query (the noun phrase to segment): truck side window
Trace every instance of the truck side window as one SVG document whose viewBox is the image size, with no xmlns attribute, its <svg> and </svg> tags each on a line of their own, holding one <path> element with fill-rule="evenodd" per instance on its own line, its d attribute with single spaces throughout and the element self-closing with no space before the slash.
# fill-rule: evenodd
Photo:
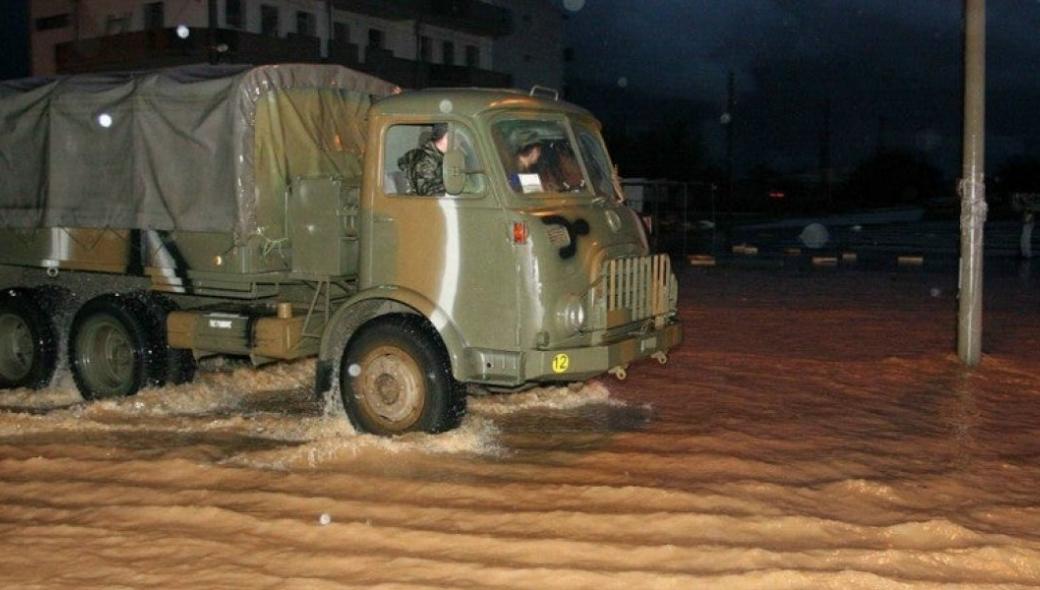
<svg viewBox="0 0 1040 590">
<path fill-rule="evenodd" d="M 400 124 L 391 126 L 386 133 L 383 164 L 383 181 L 384 193 L 390 195 L 445 196 L 442 174 L 443 153 L 451 149 L 460 149 L 464 152 L 467 170 L 481 170 L 472 134 L 466 127 L 453 123 L 432 123 L 425 124 Z M 482 174 L 471 174 L 462 194 L 480 194 L 485 188 Z"/>
</svg>

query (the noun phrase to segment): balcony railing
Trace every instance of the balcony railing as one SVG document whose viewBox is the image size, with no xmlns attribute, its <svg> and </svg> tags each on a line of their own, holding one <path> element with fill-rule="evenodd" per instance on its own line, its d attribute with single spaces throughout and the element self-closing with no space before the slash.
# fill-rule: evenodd
<svg viewBox="0 0 1040 590">
<path fill-rule="evenodd" d="M 285 38 L 260 35 L 236 30 L 217 29 L 211 43 L 208 30 L 204 28 L 190 28 L 188 38 L 181 39 L 173 28 L 131 32 L 58 44 L 55 49 L 57 71 L 64 74 L 97 71 L 110 71 L 134 69 L 149 69 L 195 63 L 204 63 L 212 58 L 219 62 L 261 64 L 285 62 L 320 62 L 320 40 L 314 37 L 296 36 Z"/>
<path fill-rule="evenodd" d="M 407 88 L 442 87 L 456 86 L 461 87 L 511 87 L 511 76 L 505 73 L 480 69 L 472 67 L 425 63 L 396 57 L 388 50 L 368 48 L 364 62 L 356 67 L 368 73 Z"/>
<path fill-rule="evenodd" d="M 368 48 L 362 63 L 357 45 L 335 40 L 330 44 L 327 59 L 320 56 L 320 39 L 311 36 L 292 35 L 285 38 L 261 35 L 228 29 L 215 29 L 213 43 L 209 39 L 209 30 L 192 28 L 187 38 L 181 39 L 173 29 L 132 32 L 60 44 L 55 47 L 57 71 L 64 74 L 105 71 L 143 70 L 206 62 L 212 60 L 224 63 L 261 64 L 293 62 L 313 63 L 322 62 L 334 63 L 366 72 L 404 87 L 455 86 L 506 87 L 511 86 L 511 77 L 504 73 L 469 67 L 432 64 L 396 57 L 389 50 Z"/>
<path fill-rule="evenodd" d="M 481 36 L 500 37 L 512 33 L 512 10 L 476 0 L 334 0 L 335 6 L 342 10 L 395 20 L 414 20 L 422 23 L 460 31 Z"/>
</svg>

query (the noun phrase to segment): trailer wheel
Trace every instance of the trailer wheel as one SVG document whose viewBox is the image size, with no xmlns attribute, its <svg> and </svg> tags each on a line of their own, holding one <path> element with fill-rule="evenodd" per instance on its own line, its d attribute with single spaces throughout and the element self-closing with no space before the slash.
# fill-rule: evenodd
<svg viewBox="0 0 1040 590">
<path fill-rule="evenodd" d="M 394 435 L 412 431 L 442 432 L 456 427 L 465 411 L 465 394 L 453 378 L 443 345 L 433 329 L 417 319 L 409 316 L 393 316 L 377 320 L 361 328 L 349 342 L 341 364 L 340 385 L 344 406 L 353 425 L 361 431 L 382 435 Z"/>
<path fill-rule="evenodd" d="M 37 292 L 31 289 L 9 289 L 0 294 L 0 388 L 15 388 L 22 387 L 36 389 L 49 385 L 57 364 L 57 341 L 53 324 L 37 302 Z"/>
<path fill-rule="evenodd" d="M 117 295 L 103 295 L 88 302 L 79 310 L 73 321 L 69 339 L 69 356 L 73 377 L 82 395 L 87 399 L 94 399 L 132 395 L 145 386 L 162 384 L 165 368 L 165 356 L 156 335 L 153 317 L 145 304 L 135 298 Z"/>
<path fill-rule="evenodd" d="M 165 355 L 165 371 L 161 382 L 177 385 L 191 382 L 194 378 L 197 368 L 197 363 L 191 351 L 169 347 L 167 336 L 166 319 L 168 314 L 179 309 L 178 305 L 170 299 L 159 294 L 142 291 L 136 294 L 141 302 L 147 307 L 151 315 L 158 341 L 158 352 Z"/>
</svg>

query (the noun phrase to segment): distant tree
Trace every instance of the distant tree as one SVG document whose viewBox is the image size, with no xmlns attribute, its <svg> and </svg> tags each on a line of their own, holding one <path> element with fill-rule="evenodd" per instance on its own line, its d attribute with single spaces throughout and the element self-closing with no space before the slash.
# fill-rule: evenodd
<svg viewBox="0 0 1040 590">
<path fill-rule="evenodd" d="M 920 155 L 912 152 L 897 150 L 881 151 L 866 159 L 857 166 L 848 179 L 839 197 L 841 204 L 849 207 L 858 208 L 912 204 L 922 204 L 946 190 L 941 172 Z"/>
</svg>

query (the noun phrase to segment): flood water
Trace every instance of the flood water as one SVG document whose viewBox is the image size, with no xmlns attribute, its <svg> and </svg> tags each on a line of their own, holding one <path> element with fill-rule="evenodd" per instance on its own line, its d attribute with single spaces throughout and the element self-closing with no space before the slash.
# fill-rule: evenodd
<svg viewBox="0 0 1040 590">
<path fill-rule="evenodd" d="M 148 391 L 124 400 L 84 403 L 70 387 L 0 393 L 0 586 L 7 588 L 625 588 L 1020 588 L 1040 586 L 1040 283 L 1020 271 L 987 278 L 985 358 L 978 371 L 962 370 L 955 355 L 955 276 L 918 270 L 718 268 L 684 270 L 681 309 L 687 340 L 664 367 L 652 361 L 634 365 L 623 383 L 607 377 L 578 388 L 551 388 L 472 400 L 463 428 L 440 436 L 414 435 L 392 440 L 356 435 L 341 417 L 327 417 L 309 393 L 313 363 L 274 366 L 258 371 L 232 365 L 208 367 L 193 384 Z"/>
</svg>

